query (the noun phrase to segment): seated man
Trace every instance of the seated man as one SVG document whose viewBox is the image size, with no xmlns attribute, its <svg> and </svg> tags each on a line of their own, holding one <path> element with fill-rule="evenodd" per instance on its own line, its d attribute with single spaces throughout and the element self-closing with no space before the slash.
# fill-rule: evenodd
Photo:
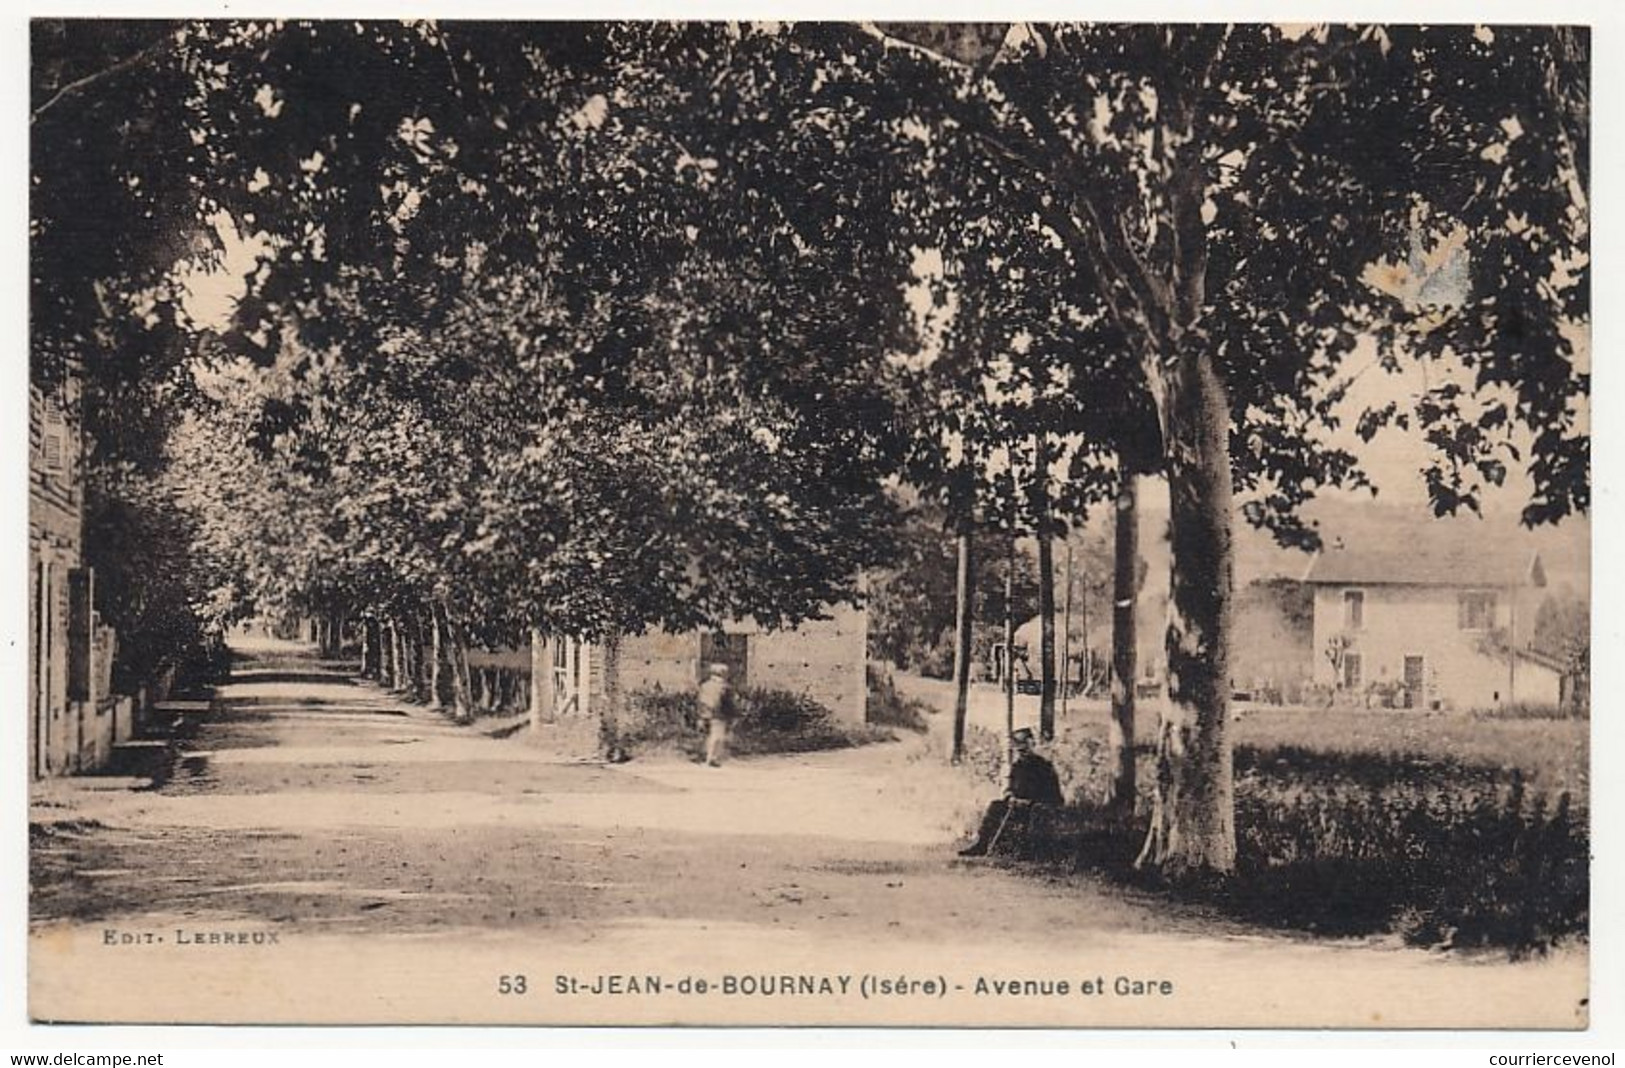
<svg viewBox="0 0 1625 1068">
<path fill-rule="evenodd" d="M 982 856 L 989 853 L 1014 822 L 1019 831 L 1030 822 L 1034 805 L 1064 805 L 1064 798 L 1055 768 L 1048 760 L 1033 751 L 1034 737 L 1032 730 L 1026 728 L 1013 732 L 1012 743 L 1016 756 L 1011 764 L 1005 796 L 991 803 L 982 822 L 975 842 L 959 852 L 960 856 Z"/>
</svg>

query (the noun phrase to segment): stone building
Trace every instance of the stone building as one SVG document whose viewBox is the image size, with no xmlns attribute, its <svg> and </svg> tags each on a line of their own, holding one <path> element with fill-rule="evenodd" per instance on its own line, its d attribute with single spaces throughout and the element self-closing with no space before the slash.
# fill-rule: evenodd
<svg viewBox="0 0 1625 1068">
<path fill-rule="evenodd" d="M 48 390 L 30 385 L 29 426 L 29 613 L 30 619 L 28 753 L 30 776 L 37 778 L 88 770 L 106 762 L 115 743 L 133 734 L 133 702 L 113 699 L 110 683 L 117 638 L 95 612 L 94 574 L 83 562 L 84 487 L 81 433 L 72 411 L 77 398 L 71 381 L 62 387 Z"/>
<path fill-rule="evenodd" d="M 728 663 L 736 687 L 769 688 L 805 694 L 831 710 L 838 722 L 863 724 L 866 714 L 867 610 L 843 604 L 829 609 L 827 619 L 809 621 L 792 629 L 770 630 L 747 621 L 730 624 L 717 631 L 679 633 L 658 632 L 624 637 L 620 644 L 620 684 L 624 694 L 659 689 L 670 693 L 695 689 L 706 663 Z M 532 715 L 538 723 L 592 714 L 595 704 L 603 700 L 603 650 L 600 645 L 559 638 L 546 640 L 532 647 Z"/>
</svg>

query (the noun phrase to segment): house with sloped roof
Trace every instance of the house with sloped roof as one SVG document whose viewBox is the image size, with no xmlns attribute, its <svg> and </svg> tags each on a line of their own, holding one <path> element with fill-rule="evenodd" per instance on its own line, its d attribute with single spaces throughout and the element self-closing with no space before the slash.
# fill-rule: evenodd
<svg viewBox="0 0 1625 1068">
<path fill-rule="evenodd" d="M 1399 707 L 1455 709 L 1490 708 L 1512 702 L 1558 706 L 1564 694 L 1561 665 L 1529 648 L 1540 592 L 1547 584 L 1540 553 L 1465 535 L 1460 524 L 1447 524 L 1437 531 L 1414 525 L 1382 545 L 1330 543 L 1312 559 L 1304 579 L 1313 591 L 1314 681 L 1356 698 L 1381 695 Z"/>
</svg>

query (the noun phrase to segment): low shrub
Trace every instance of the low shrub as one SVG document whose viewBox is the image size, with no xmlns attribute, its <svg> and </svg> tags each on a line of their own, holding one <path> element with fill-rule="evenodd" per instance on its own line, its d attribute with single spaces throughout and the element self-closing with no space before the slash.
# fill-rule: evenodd
<svg viewBox="0 0 1625 1068">
<path fill-rule="evenodd" d="M 839 723 L 828 708 L 807 695 L 776 689 L 744 689 L 738 695 L 738 715 L 733 725 L 730 747 L 737 756 L 844 748 L 870 741 L 889 739 L 890 733 L 862 728 L 850 729 Z"/>
<path fill-rule="evenodd" d="M 928 716 L 933 713 L 933 706 L 928 702 L 901 694 L 890 674 L 870 664 L 867 670 L 867 690 L 866 715 L 869 725 L 900 728 L 919 733 L 926 733 L 930 727 Z"/>
<path fill-rule="evenodd" d="M 1333 935 L 1396 934 L 1411 944 L 1454 948 L 1497 947 L 1518 955 L 1538 953 L 1587 934 L 1589 918 L 1589 836 L 1586 817 L 1567 794 L 1530 790 L 1520 771 L 1412 755 L 1320 752 L 1294 747 L 1238 747 L 1235 753 L 1237 871 L 1220 882 L 1171 883 L 1132 867 L 1145 833 L 1155 756 L 1147 749 L 1139 752 L 1140 803 L 1136 817 L 1124 821 L 1103 809 L 1109 755 L 1100 739 L 1063 736 L 1053 753 L 1072 805 L 1033 839 L 1013 842 L 1010 851 L 1027 860 L 1066 855 L 1071 865 L 1211 904 L 1248 921 Z"/>
<path fill-rule="evenodd" d="M 1254 773 L 1237 779 L 1238 871 L 1227 891 L 1233 910 L 1252 919 L 1344 935 L 1391 929 L 1413 944 L 1505 947 L 1520 953 L 1543 950 L 1587 930 L 1589 889 L 1587 828 L 1573 813 L 1566 793 L 1550 804 L 1544 796 L 1529 797 L 1517 775 L 1504 787 L 1487 773 L 1461 779 L 1447 774 L 1425 781 L 1398 775 L 1364 784 L 1329 781 L 1314 788 Z"/>
<path fill-rule="evenodd" d="M 703 726 L 696 694 L 688 691 L 667 691 L 657 689 L 631 693 L 625 703 L 621 720 L 615 727 L 614 740 L 627 751 L 675 748 L 696 753 L 703 751 Z"/>
<path fill-rule="evenodd" d="M 849 747 L 892 738 L 888 731 L 867 727 L 850 728 L 840 723 L 829 709 L 807 695 L 779 689 L 746 687 L 735 691 L 736 715 L 730 737 L 730 752 L 737 756 L 814 751 Z M 695 692 L 654 690 L 631 693 L 613 738 L 605 744 L 631 754 L 673 749 L 696 758 L 703 753 L 706 729 Z"/>
<path fill-rule="evenodd" d="M 1008 764 L 1008 744 L 1002 734 L 971 724 L 967 729 L 961 765 L 974 779 L 1003 788 Z"/>
<path fill-rule="evenodd" d="M 939 679 L 952 679 L 955 657 L 953 634 L 944 634 L 936 642 L 916 650 L 911 662 L 914 669 L 924 677 Z"/>
</svg>

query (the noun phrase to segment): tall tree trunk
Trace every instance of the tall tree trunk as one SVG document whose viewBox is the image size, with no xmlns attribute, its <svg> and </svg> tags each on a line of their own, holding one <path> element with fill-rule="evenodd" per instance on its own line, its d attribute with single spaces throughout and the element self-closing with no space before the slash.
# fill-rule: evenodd
<svg viewBox="0 0 1625 1068">
<path fill-rule="evenodd" d="M 437 629 L 432 607 L 418 616 L 418 632 L 421 636 L 422 661 L 420 673 L 422 698 L 426 706 L 432 709 L 439 708 L 439 688 L 442 683 L 435 642 Z"/>
<path fill-rule="evenodd" d="M 612 760 L 621 759 L 625 756 L 620 736 L 621 714 L 621 634 L 613 631 L 602 640 L 603 706 L 599 711 L 601 744 L 605 757 Z"/>
<path fill-rule="evenodd" d="M 1053 740 L 1055 733 L 1056 705 L 1056 645 L 1054 569 L 1052 540 L 1046 532 L 1038 537 L 1040 641 L 1040 700 L 1039 719 L 1040 735 L 1043 740 Z"/>
<path fill-rule="evenodd" d="M 326 614 L 325 621 L 323 657 L 329 659 L 336 659 L 341 656 L 343 643 L 342 638 L 344 622 L 344 613 L 339 610 L 331 610 Z"/>
<path fill-rule="evenodd" d="M 413 615 L 411 623 L 413 676 L 413 688 L 414 698 L 420 702 L 427 703 L 429 699 L 430 655 L 430 638 L 423 614 L 418 613 Z"/>
<path fill-rule="evenodd" d="M 393 617 L 390 621 L 390 689 L 398 692 L 406 690 L 406 637 L 401 634 L 401 620 Z"/>
<path fill-rule="evenodd" d="M 476 708 L 473 695 L 472 670 L 469 657 L 470 653 L 470 641 L 466 627 L 459 622 L 455 631 L 456 640 L 453 647 L 454 655 L 454 679 L 460 679 L 463 703 L 458 712 L 459 721 L 470 722 L 475 718 Z"/>
<path fill-rule="evenodd" d="M 402 641 L 404 684 L 403 691 L 409 700 L 416 702 L 420 697 L 421 644 L 417 633 L 418 625 L 415 614 L 409 612 L 401 621 L 399 625 Z"/>
<path fill-rule="evenodd" d="M 405 641 L 398 618 L 391 618 L 388 624 L 389 651 L 390 655 L 389 687 L 392 691 L 404 692 L 407 687 L 407 676 L 405 658 Z"/>
<path fill-rule="evenodd" d="M 447 613 L 445 617 L 452 693 L 452 715 L 459 722 L 467 722 L 473 719 L 473 707 L 467 649 L 466 632 L 460 622 Z"/>
<path fill-rule="evenodd" d="M 955 685 L 952 761 L 959 764 L 964 754 L 972 652 L 974 555 L 973 551 L 972 522 L 966 517 L 960 521 L 956 536 L 957 548 L 955 641 L 954 675 Z"/>
<path fill-rule="evenodd" d="M 1007 545 L 1006 572 L 1004 594 L 1004 666 L 1006 734 L 1007 748 L 1014 734 L 1014 716 L 1016 687 L 1013 657 L 1015 626 L 1013 601 L 1015 565 L 1015 535 L 1012 529 Z"/>
<path fill-rule="evenodd" d="M 1046 741 L 1053 740 L 1055 732 L 1056 646 L 1055 621 L 1055 597 L 1052 541 L 1046 531 L 1038 536 L 1040 641 L 1040 698 L 1039 725 L 1041 738 Z"/>
<path fill-rule="evenodd" d="M 1137 657 L 1138 541 L 1137 476 L 1125 466 L 1122 472 L 1115 503 L 1112 635 L 1111 714 L 1109 725 L 1110 780 L 1108 805 L 1121 814 L 1131 814 L 1136 800 L 1135 732 Z"/>
<path fill-rule="evenodd" d="M 408 645 L 402 621 L 398 618 L 392 622 L 391 629 L 393 638 L 394 658 L 394 675 L 392 688 L 405 695 L 410 690 L 410 673 L 408 659 Z"/>
<path fill-rule="evenodd" d="M 1078 602 L 1082 642 L 1082 649 L 1080 654 L 1081 668 L 1080 674 L 1081 694 L 1086 697 L 1092 692 L 1092 673 L 1093 661 L 1090 634 L 1090 610 L 1088 562 L 1086 557 L 1084 563 L 1084 571 L 1082 585 L 1078 592 L 1079 596 Z"/>
<path fill-rule="evenodd" d="M 1065 590 L 1063 598 L 1060 658 L 1060 716 L 1067 719 L 1072 677 L 1071 630 L 1074 585 L 1073 562 L 1074 556 L 1071 536 L 1069 531 L 1065 547 Z"/>
<path fill-rule="evenodd" d="M 417 690 L 420 699 L 427 707 L 434 707 L 437 664 L 433 649 L 435 629 L 431 612 L 426 611 L 414 616 L 414 629 L 417 640 L 418 661 L 417 666 Z"/>
<path fill-rule="evenodd" d="M 410 697 L 412 688 L 413 669 L 411 661 L 411 644 L 406 619 L 397 619 L 395 626 L 398 645 L 398 664 L 399 670 L 397 688 L 403 695 Z"/>
<path fill-rule="evenodd" d="M 428 706 L 435 710 L 443 709 L 448 680 L 446 671 L 447 647 L 443 614 L 438 604 L 431 604 L 429 622 L 428 688 Z"/>
<path fill-rule="evenodd" d="M 1174 875 L 1186 872 L 1229 873 L 1235 866 L 1233 767 L 1228 727 L 1230 703 L 1230 649 L 1233 599 L 1232 488 L 1228 440 L 1230 421 L 1227 397 L 1202 336 L 1194 331 L 1182 337 L 1175 364 L 1152 382 L 1163 430 L 1165 471 L 1170 491 L 1171 559 L 1167 651 L 1167 695 L 1159 728 L 1157 773 L 1151 826 L 1140 859 Z"/>
<path fill-rule="evenodd" d="M 1035 465 L 1031 497 L 1038 551 L 1040 642 L 1040 689 L 1039 732 L 1043 741 L 1053 740 L 1055 733 L 1056 652 L 1054 567 L 1049 486 L 1050 463 L 1046 436 L 1040 432 L 1035 439 Z"/>
<path fill-rule="evenodd" d="M 553 665 L 550 644 L 539 628 L 531 628 L 530 633 L 530 668 L 529 707 L 530 727 L 532 731 L 539 732 L 550 714 L 549 695 L 552 684 Z"/>
</svg>

